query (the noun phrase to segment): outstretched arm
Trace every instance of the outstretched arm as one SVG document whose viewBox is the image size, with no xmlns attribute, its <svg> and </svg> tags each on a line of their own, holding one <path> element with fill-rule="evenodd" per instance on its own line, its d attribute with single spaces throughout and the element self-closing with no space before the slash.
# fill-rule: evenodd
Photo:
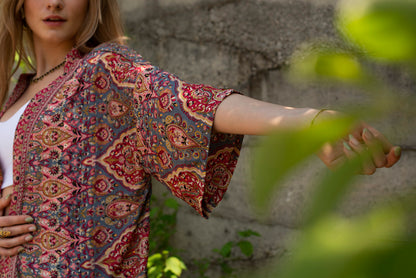
<svg viewBox="0 0 416 278">
<path fill-rule="evenodd" d="M 214 124 L 214 129 L 219 132 L 237 134 L 260 135 L 264 135 L 273 130 L 286 129 L 309 126 L 319 111 L 318 109 L 304 108 L 295 108 L 282 106 L 257 100 L 241 95 L 236 94 L 228 97 L 221 103 L 216 113 Z M 394 165 L 400 158 L 401 152 L 400 147 L 394 146 L 378 131 L 374 128 L 364 123 L 359 123 L 350 133 L 348 137 L 333 144 L 326 144 L 318 154 L 321 160 L 330 168 L 335 168 L 346 160 L 364 152 L 368 149 L 371 150 L 371 156 L 364 156 L 362 170 L 362 174 L 373 174 L 377 168 L 390 167 Z M 334 111 L 327 110 L 319 115 L 319 118 L 332 117 L 336 117 L 338 113 Z"/>
<path fill-rule="evenodd" d="M 264 135 L 271 131 L 275 130 L 288 128 L 308 126 L 319 110 L 308 108 L 293 108 L 265 102 L 237 94 L 235 94 L 226 98 L 220 105 L 216 113 L 214 124 L 214 129 L 219 132 L 236 134 L 257 135 Z"/>
</svg>

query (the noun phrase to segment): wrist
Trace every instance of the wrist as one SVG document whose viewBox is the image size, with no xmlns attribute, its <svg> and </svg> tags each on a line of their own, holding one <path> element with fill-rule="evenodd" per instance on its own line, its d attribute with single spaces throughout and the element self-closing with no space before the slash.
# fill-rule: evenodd
<svg viewBox="0 0 416 278">
<path fill-rule="evenodd" d="M 333 119 L 341 116 L 341 114 L 340 112 L 324 108 L 317 111 L 316 112 L 314 116 L 310 122 L 310 125 L 311 127 L 317 123 L 323 120 Z"/>
<path fill-rule="evenodd" d="M 323 113 L 329 109 L 320 109 L 316 114 L 315 112 L 315 116 L 312 119 L 310 123 L 311 128 L 315 123 L 318 117 Z"/>
</svg>

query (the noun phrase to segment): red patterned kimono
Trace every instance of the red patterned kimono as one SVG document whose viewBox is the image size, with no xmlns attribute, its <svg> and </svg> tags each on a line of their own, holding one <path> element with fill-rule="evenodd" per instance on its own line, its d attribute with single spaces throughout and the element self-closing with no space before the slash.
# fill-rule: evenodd
<svg viewBox="0 0 416 278">
<path fill-rule="evenodd" d="M 19 122 L 15 136 L 13 173 L 15 186 L 10 211 L 12 215 L 27 214 L 33 216 L 38 229 L 34 234 L 34 238 L 18 256 L 0 260 L 0 277 L 145 277 L 148 253 L 150 182 L 152 176 L 166 185 L 174 195 L 182 199 L 194 208 L 197 212 L 206 217 L 222 198 L 230 181 L 239 153 L 242 137 L 215 133 L 211 130 L 217 105 L 233 91 L 184 83 L 176 77 L 151 65 L 129 48 L 115 44 L 104 44 L 83 57 L 75 50 L 68 54 L 64 74 L 32 99 Z M 23 74 L 5 108 L 13 104 L 24 91 L 28 84 L 31 76 Z"/>
</svg>

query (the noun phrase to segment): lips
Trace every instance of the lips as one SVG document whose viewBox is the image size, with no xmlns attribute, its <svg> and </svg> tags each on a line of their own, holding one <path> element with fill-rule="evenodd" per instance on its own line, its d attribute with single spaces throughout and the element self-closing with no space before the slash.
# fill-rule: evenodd
<svg viewBox="0 0 416 278">
<path fill-rule="evenodd" d="M 52 22 L 50 23 L 57 22 L 63 22 L 67 21 L 63 18 L 59 16 L 57 16 L 53 15 L 55 16 L 50 16 L 46 17 L 43 21 L 48 22 Z"/>
</svg>

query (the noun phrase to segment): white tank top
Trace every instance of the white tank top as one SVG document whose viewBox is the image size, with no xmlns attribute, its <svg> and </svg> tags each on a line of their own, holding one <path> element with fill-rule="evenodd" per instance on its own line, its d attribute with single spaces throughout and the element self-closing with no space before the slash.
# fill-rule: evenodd
<svg viewBox="0 0 416 278">
<path fill-rule="evenodd" d="M 28 104 L 27 103 L 19 109 L 11 118 L 4 122 L 0 122 L 0 163 L 3 175 L 3 182 L 1 185 L 1 189 L 13 185 L 13 145 L 15 132 L 20 118 Z"/>
</svg>

